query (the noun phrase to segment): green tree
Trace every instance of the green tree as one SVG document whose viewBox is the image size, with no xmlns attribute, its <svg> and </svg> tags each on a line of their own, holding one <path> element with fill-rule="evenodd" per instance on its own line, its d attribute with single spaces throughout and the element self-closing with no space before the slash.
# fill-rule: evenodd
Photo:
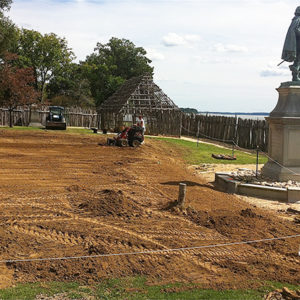
<svg viewBox="0 0 300 300">
<path fill-rule="evenodd" d="M 11 0 L 0 0 L 0 56 L 3 60 L 5 51 L 12 52 L 16 49 L 16 47 L 18 36 L 18 29 L 10 19 L 4 15 L 4 11 L 6 10 L 6 11 L 10 9 L 10 6 L 12 2 Z"/>
<path fill-rule="evenodd" d="M 6 51 L 10 52 L 14 52 L 16 50 L 18 38 L 18 30 L 14 23 L 8 18 L 0 14 L 0 57 L 3 58 L 3 56 Z"/>
<path fill-rule="evenodd" d="M 151 60 L 146 57 L 146 51 L 141 47 L 137 47 L 130 41 L 126 39 L 113 38 L 106 44 L 97 43 L 94 53 L 87 57 L 83 65 L 86 71 L 86 75 L 90 82 L 92 96 L 94 97 L 97 105 L 99 105 L 116 91 L 116 90 L 124 81 L 133 77 L 148 73 L 153 73 L 153 67 L 150 66 Z"/>
<path fill-rule="evenodd" d="M 49 97 L 52 104 L 66 106 L 94 107 L 95 105 L 94 100 L 91 94 L 90 84 L 88 80 L 85 75 L 86 71 L 85 73 L 81 64 L 72 63 L 66 68 L 63 71 L 60 75 L 55 77 L 51 80 L 47 86 L 47 93 Z"/>
<path fill-rule="evenodd" d="M 63 73 L 64 69 L 69 67 L 69 66 L 75 57 L 72 51 L 68 47 L 66 39 L 58 37 L 56 34 L 52 33 L 43 35 L 37 31 L 31 30 L 23 29 L 20 34 L 18 49 L 18 53 L 22 66 L 27 67 L 32 67 L 34 71 L 35 83 L 35 87 L 40 93 L 40 101 L 43 102 L 46 97 L 46 85 L 56 76 L 58 76 Z"/>
<path fill-rule="evenodd" d="M 7 10 L 9 10 L 12 3 L 12 0 L 0 0 L 0 11 Z"/>
<path fill-rule="evenodd" d="M 191 115 L 191 113 L 196 114 L 198 114 L 198 110 L 193 108 L 180 108 L 181 111 L 186 113 L 190 113 Z"/>
</svg>

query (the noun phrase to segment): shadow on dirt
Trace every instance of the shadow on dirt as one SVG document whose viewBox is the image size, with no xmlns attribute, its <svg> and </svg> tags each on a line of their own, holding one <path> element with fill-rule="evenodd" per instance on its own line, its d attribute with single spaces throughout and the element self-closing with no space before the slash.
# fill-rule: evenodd
<svg viewBox="0 0 300 300">
<path fill-rule="evenodd" d="M 177 186 L 181 183 L 183 183 L 190 187 L 196 186 L 203 187 L 212 188 L 212 186 L 208 184 L 201 184 L 197 182 L 189 181 L 170 181 L 161 183 L 159 184 L 163 185 L 168 185 Z"/>
</svg>

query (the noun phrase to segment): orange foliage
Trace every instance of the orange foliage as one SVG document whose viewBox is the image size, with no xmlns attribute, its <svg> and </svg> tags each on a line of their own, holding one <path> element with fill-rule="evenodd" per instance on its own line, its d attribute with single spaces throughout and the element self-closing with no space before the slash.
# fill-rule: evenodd
<svg viewBox="0 0 300 300">
<path fill-rule="evenodd" d="M 19 106 L 32 104 L 37 101 L 38 95 L 37 91 L 34 89 L 33 84 L 35 80 L 33 74 L 32 68 L 19 68 L 16 64 L 18 58 L 16 54 L 7 53 L 4 60 L 2 62 L 0 68 L 0 105 L 8 108 L 11 110 Z"/>
</svg>

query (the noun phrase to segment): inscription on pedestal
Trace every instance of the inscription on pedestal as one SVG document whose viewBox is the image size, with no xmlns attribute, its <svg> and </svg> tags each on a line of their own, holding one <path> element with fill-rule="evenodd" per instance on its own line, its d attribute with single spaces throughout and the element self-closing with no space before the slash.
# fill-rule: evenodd
<svg viewBox="0 0 300 300">
<path fill-rule="evenodd" d="M 283 149 L 283 141 L 282 137 L 283 131 L 281 127 L 279 126 L 272 126 L 271 130 L 270 128 L 271 134 L 271 157 L 276 160 L 279 161 L 283 160 L 282 159 Z"/>
<path fill-rule="evenodd" d="M 300 131 L 298 130 L 289 130 L 288 137 L 288 160 L 299 160 L 300 158 L 299 152 L 300 148 Z"/>
<path fill-rule="evenodd" d="M 38 111 L 34 110 L 32 110 L 31 113 L 31 123 L 36 123 L 40 122 L 40 115 Z"/>
</svg>

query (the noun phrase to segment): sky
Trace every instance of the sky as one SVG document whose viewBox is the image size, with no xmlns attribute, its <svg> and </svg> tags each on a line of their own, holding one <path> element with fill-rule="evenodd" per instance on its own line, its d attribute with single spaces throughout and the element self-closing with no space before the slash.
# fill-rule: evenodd
<svg viewBox="0 0 300 300">
<path fill-rule="evenodd" d="M 281 53 L 286 33 L 297 6 L 300 5 L 300 1 L 289 0 L 132 0 L 14 0 L 9 15 L 19 27 L 36 30 L 45 33 L 53 32 L 67 39 L 69 46 L 73 49 L 78 61 L 83 60 L 94 51 L 97 42 L 106 43 L 113 37 L 130 39 L 136 46 L 145 48 L 154 68 L 154 80 L 171 99 L 180 107 L 191 107 L 203 111 L 238 112 L 269 112 L 274 109 L 278 98 L 277 88 L 283 82 L 291 80 L 291 75 L 286 62 L 279 67 L 277 65 L 281 60 Z"/>
</svg>

